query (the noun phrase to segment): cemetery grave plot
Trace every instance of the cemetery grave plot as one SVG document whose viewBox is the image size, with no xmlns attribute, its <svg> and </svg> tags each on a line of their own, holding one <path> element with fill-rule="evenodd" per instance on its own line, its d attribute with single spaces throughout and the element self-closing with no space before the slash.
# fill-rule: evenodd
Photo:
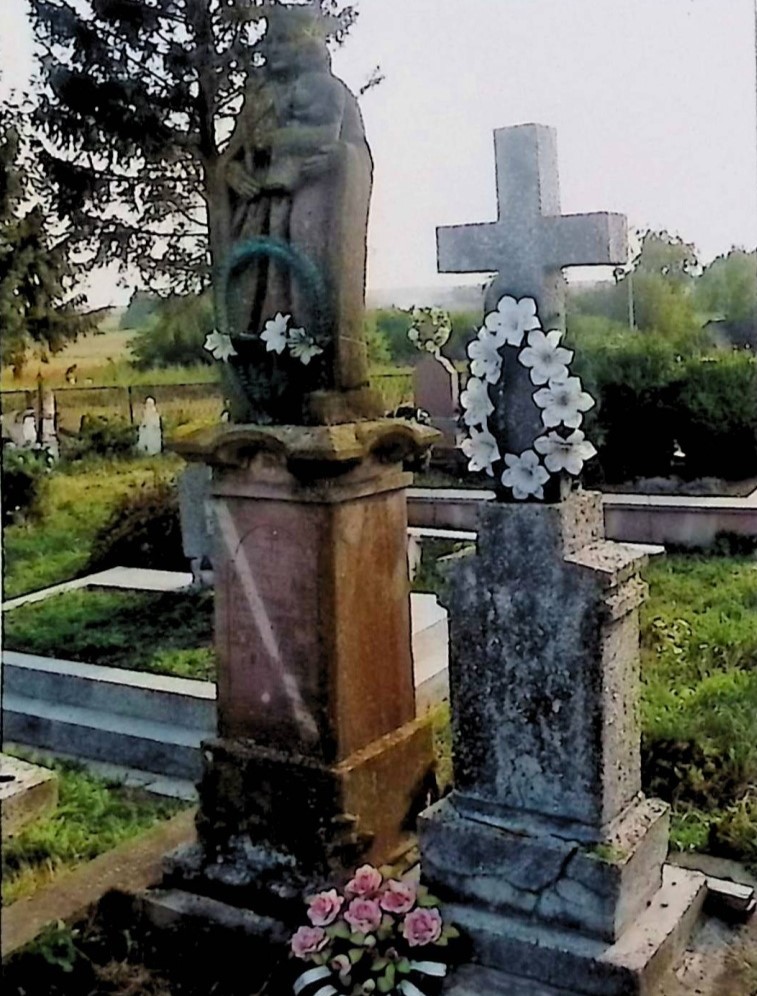
<svg viewBox="0 0 757 996">
<path fill-rule="evenodd" d="M 81 590 L 61 594 L 39 603 L 23 606 L 6 613 L 4 617 L 6 649 L 86 663 L 210 681 L 215 679 L 215 658 L 212 645 L 213 592 L 146 593 Z"/>
<path fill-rule="evenodd" d="M 21 749 L 7 752 L 55 770 L 59 784 L 58 806 L 55 811 L 29 824 L 4 843 L 2 851 L 2 903 L 6 906 L 25 898 L 52 882 L 60 873 L 70 870 L 141 834 L 160 821 L 171 817 L 186 807 L 184 803 L 155 797 L 87 773 L 79 765 Z"/>
<path fill-rule="evenodd" d="M 677 555 L 654 561 L 645 571 L 652 593 L 642 612 L 643 711 L 646 790 L 674 803 L 673 846 L 726 855 L 757 864 L 757 683 L 757 566 L 753 559 Z M 208 593 L 130 593 L 87 590 L 68 593 L 5 613 L 5 648 L 46 656 L 205 680 L 214 680 L 216 664 L 212 644 L 212 595 Z M 436 561 L 454 552 L 455 544 L 427 540 L 415 590 L 440 593 L 444 583 Z M 449 739 L 446 732 L 445 708 L 434 713 L 442 784 L 449 784 Z"/>
<path fill-rule="evenodd" d="M 124 497 L 172 479 L 183 464 L 170 454 L 154 458 L 113 460 L 95 459 L 56 468 L 42 479 L 39 495 L 23 520 L 4 529 L 3 598 L 7 600 L 63 582 L 87 572 L 94 541 Z"/>
</svg>

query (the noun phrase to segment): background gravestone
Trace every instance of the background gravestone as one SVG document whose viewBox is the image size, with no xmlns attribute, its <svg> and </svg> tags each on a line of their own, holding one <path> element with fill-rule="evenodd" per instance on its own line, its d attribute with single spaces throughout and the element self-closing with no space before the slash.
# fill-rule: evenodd
<svg viewBox="0 0 757 996">
<path fill-rule="evenodd" d="M 143 415 L 138 430 L 138 437 L 136 447 L 137 451 L 148 456 L 159 455 L 163 450 L 163 439 L 162 420 L 154 398 L 147 397 L 144 404 Z"/>
<path fill-rule="evenodd" d="M 460 433 L 458 422 L 460 413 L 459 402 L 459 375 L 453 365 L 446 357 L 425 352 L 415 367 L 413 375 L 415 406 L 430 414 L 430 424 L 442 433 L 443 440 L 433 449 L 455 450 L 458 446 Z"/>
</svg>

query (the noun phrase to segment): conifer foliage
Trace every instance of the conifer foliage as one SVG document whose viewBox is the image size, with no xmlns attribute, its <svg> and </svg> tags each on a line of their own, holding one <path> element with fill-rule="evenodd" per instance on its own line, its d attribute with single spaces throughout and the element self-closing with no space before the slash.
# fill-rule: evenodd
<svg viewBox="0 0 757 996">
<path fill-rule="evenodd" d="M 86 299 L 74 289 L 81 270 L 72 260 L 70 240 L 63 233 L 55 231 L 57 220 L 51 215 L 43 184 L 40 180 L 21 109 L 7 102 L 0 107 L 0 355 L 1 363 L 19 373 L 32 350 L 36 350 L 42 359 L 96 326 L 98 316 L 84 311 Z"/>
<path fill-rule="evenodd" d="M 208 285 L 214 255 L 218 255 L 219 158 L 241 105 L 246 83 L 261 64 L 256 47 L 266 29 L 265 14 L 281 0 L 30 0 L 35 33 L 42 48 L 41 65 L 44 87 L 34 119 L 47 141 L 43 165 L 56 186 L 58 210 L 73 224 L 94 265 L 114 262 L 140 270 L 145 287 L 177 294 L 201 291 Z M 334 18 L 334 37 L 339 43 L 355 17 L 354 9 L 340 0 L 319 0 L 323 10 Z"/>
</svg>

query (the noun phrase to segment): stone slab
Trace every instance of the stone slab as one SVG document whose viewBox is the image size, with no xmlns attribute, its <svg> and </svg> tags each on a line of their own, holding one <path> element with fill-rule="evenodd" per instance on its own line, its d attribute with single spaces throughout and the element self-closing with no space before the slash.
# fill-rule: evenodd
<svg viewBox="0 0 757 996">
<path fill-rule="evenodd" d="M 189 729 L 155 721 L 104 713 L 98 710 L 40 700 L 13 694 L 3 696 L 3 733 L 10 740 L 53 751 L 60 750 L 104 761 L 115 761 L 127 766 L 180 778 L 198 778 L 201 770 L 200 746 L 207 733 L 198 729 Z"/>
<path fill-rule="evenodd" d="M 540 996 L 552 996 L 554 990 L 582 996 L 653 996 L 664 975 L 681 953 L 697 919 L 706 893 L 706 878 L 699 873 L 666 866 L 662 886 L 647 909 L 616 943 L 609 945 L 575 932 L 554 930 L 528 920 L 497 916 L 454 904 L 446 906 L 449 918 L 473 939 L 478 963 L 488 969 L 496 969 L 502 984 L 501 993 L 512 992 L 506 985 L 534 986 L 521 991 Z M 467 989 L 450 989 L 456 996 L 476 992 L 469 978 L 476 970 L 470 970 Z"/>
<path fill-rule="evenodd" d="M 0 754 L 0 809 L 3 840 L 16 834 L 28 824 L 45 816 L 55 810 L 58 802 L 58 779 L 55 773 L 48 769 L 5 754 Z"/>
<path fill-rule="evenodd" d="M 603 500 L 606 535 L 608 539 L 629 543 L 661 544 L 678 543 L 698 546 L 710 544 L 718 532 L 726 531 L 744 535 L 757 535 L 757 496 L 738 497 L 714 496 L 690 497 L 685 496 L 605 494 Z M 481 504 L 495 501 L 495 492 L 485 490 L 410 488 L 408 492 L 408 517 L 410 527 L 471 530 L 477 531 Z"/>
<path fill-rule="evenodd" d="M 28 747 L 10 742 L 5 742 L 6 750 L 14 751 L 18 748 L 27 753 L 33 763 L 47 765 L 51 757 L 80 765 L 93 774 L 110 782 L 141 790 L 152 795 L 193 803 L 197 802 L 197 791 L 195 783 L 191 780 L 167 776 L 105 761 L 99 761 L 66 752 L 61 750 L 49 751 L 37 751 Z"/>
<path fill-rule="evenodd" d="M 175 931 L 199 923 L 205 925 L 210 924 L 221 929 L 261 939 L 268 943 L 287 944 L 292 932 L 275 919 L 258 915 L 250 910 L 238 908 L 211 898 L 175 889 L 153 889 L 139 896 L 136 901 L 140 910 L 152 927 L 158 930 Z"/>
<path fill-rule="evenodd" d="M 4 959 L 31 942 L 48 924 L 58 922 L 73 923 L 80 919 L 110 890 L 135 892 L 157 884 L 162 876 L 163 860 L 166 854 L 180 846 L 189 844 L 195 839 L 194 810 L 188 810 L 142 835 L 62 875 L 48 886 L 4 909 L 2 921 L 2 955 Z"/>
<path fill-rule="evenodd" d="M 193 579 L 191 573 L 166 571 L 138 568 L 118 567 L 75 579 L 12 599 L 1 604 L 2 612 L 10 611 L 23 605 L 45 600 L 55 595 L 88 587 L 98 587 L 159 592 L 180 590 L 190 585 Z"/>
<path fill-rule="evenodd" d="M 532 837 L 464 817 L 455 809 L 455 792 L 420 815 L 419 830 L 424 877 L 439 897 L 498 913 L 538 917 L 543 923 L 580 931 L 608 942 L 615 941 L 645 908 L 660 887 L 668 843 L 668 806 L 656 800 L 641 800 L 624 815 L 600 849 L 545 835 Z"/>
</svg>

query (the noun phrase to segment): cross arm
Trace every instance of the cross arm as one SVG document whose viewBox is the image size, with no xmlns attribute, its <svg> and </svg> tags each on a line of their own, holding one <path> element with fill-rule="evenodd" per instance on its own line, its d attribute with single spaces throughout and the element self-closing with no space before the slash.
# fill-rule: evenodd
<svg viewBox="0 0 757 996">
<path fill-rule="evenodd" d="M 599 213 L 568 215 L 544 218 L 543 249 L 546 262 L 556 268 L 575 266 L 608 265 L 624 265 L 628 260 L 628 236 L 626 215 L 605 212 Z"/>
<path fill-rule="evenodd" d="M 437 265 L 439 273 L 481 273 L 498 271 L 502 255 L 502 226 L 495 222 L 459 226 L 437 227 Z"/>
</svg>

